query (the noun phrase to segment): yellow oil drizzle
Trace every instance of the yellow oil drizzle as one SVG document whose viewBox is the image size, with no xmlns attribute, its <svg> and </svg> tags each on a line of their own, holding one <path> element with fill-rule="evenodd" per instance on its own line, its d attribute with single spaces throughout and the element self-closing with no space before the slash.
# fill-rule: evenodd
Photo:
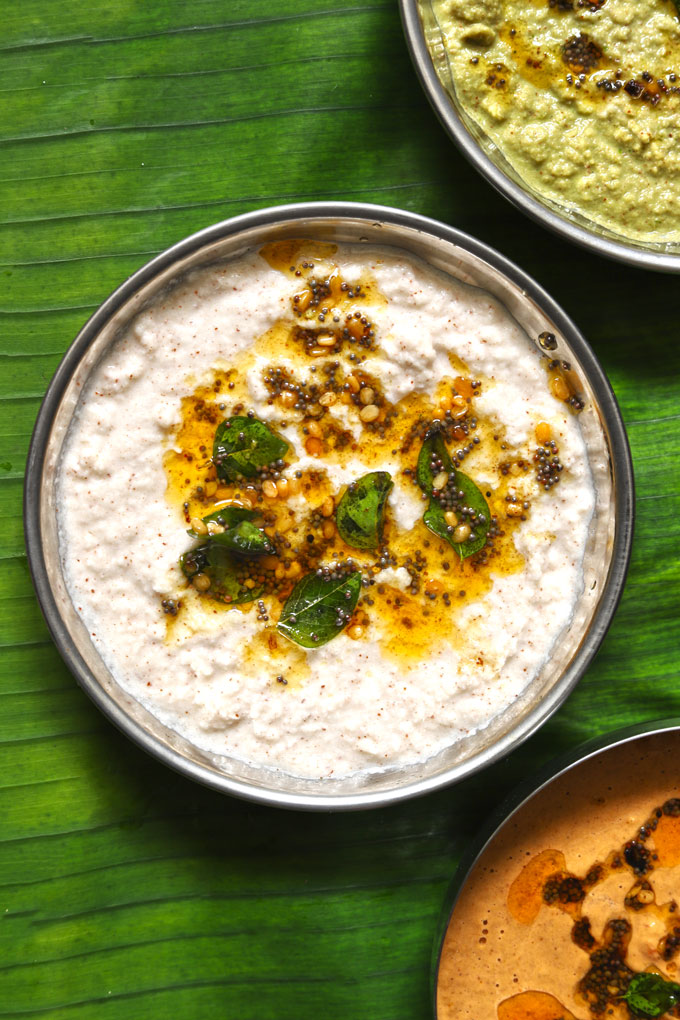
<svg viewBox="0 0 680 1020">
<path fill-rule="evenodd" d="M 217 477 L 211 461 L 215 430 L 224 417 L 218 406 L 226 391 L 234 370 L 216 370 L 213 379 L 208 383 L 197 386 L 192 393 L 181 400 L 181 421 L 164 456 L 164 468 L 167 480 L 166 498 L 171 505 L 179 508 L 187 526 L 191 517 L 205 515 L 204 504 L 206 496 L 217 503 Z"/>
<path fill-rule="evenodd" d="M 516 76 L 528 82 L 539 91 L 554 90 L 557 85 L 562 96 L 583 102 L 608 101 L 614 95 L 629 99 L 620 95 L 595 88 L 598 81 L 615 79 L 617 69 L 622 82 L 632 79 L 639 80 L 647 92 L 653 96 L 663 91 L 657 84 L 658 80 L 666 78 L 669 68 L 680 71 L 680 46 L 674 38 L 666 40 L 671 52 L 665 52 L 663 65 L 655 68 L 647 66 L 625 67 L 621 63 L 611 64 L 612 56 L 603 52 L 597 66 L 586 71 L 586 77 L 577 91 L 567 87 L 566 79 L 571 68 L 564 62 L 560 48 L 550 52 L 540 48 L 532 41 L 535 27 L 529 18 L 518 17 L 512 10 L 496 28 L 500 39 L 510 51 L 510 67 L 489 61 L 485 65 L 487 87 L 494 89 L 499 102 L 512 103 L 512 78 Z M 564 11 L 564 43 L 571 36 L 585 33 L 597 38 L 597 10 L 592 10 L 592 20 L 575 22 Z M 548 0 L 523 0 L 523 7 L 545 8 Z M 677 19 L 677 8 L 673 0 L 665 0 L 664 4 L 673 18 Z M 641 77 L 647 71 L 651 76 L 649 81 Z"/>
<path fill-rule="evenodd" d="M 642 911 L 659 922 L 655 945 L 649 942 L 644 953 L 653 963 L 647 970 L 655 970 L 654 961 L 661 963 L 672 973 L 677 969 L 677 905 L 674 899 L 659 904 L 654 887 L 657 869 L 677 868 L 680 864 L 680 817 L 675 813 L 677 801 L 672 798 L 650 810 L 644 823 L 631 828 L 630 838 L 617 843 L 590 864 L 580 856 L 580 875 L 568 870 L 564 853 L 558 849 L 543 849 L 526 861 L 508 888 L 507 905 L 511 917 L 522 925 L 532 925 L 542 910 L 557 910 L 570 916 L 574 923 L 571 932 L 571 940 L 587 954 L 589 966 L 586 974 L 578 979 L 574 993 L 576 1000 L 589 1006 L 590 1015 L 625 1015 L 620 996 L 627 986 L 626 970 L 631 975 L 627 962 L 628 944 L 634 930 L 631 920 Z M 573 1019 L 550 994 L 530 991 L 504 1000 L 498 1007 L 498 1020 L 562 1020 L 563 1016 Z M 609 893 L 611 904 L 602 932 L 591 931 L 587 894 L 612 875 L 616 876 L 621 898 L 620 908 Z M 647 941 L 656 926 L 650 925 Z"/>
<path fill-rule="evenodd" d="M 660 867 L 678 867 L 680 863 L 680 816 L 673 816 L 663 815 L 659 820 L 654 835 L 654 839 L 658 862 Z"/>
<path fill-rule="evenodd" d="M 295 238 L 282 241 L 270 242 L 259 249 L 259 253 L 272 268 L 290 275 L 295 275 L 296 266 L 300 260 L 316 262 L 321 262 L 330 259 L 337 251 L 337 245 L 332 243 L 315 241 L 302 238 Z"/>
<path fill-rule="evenodd" d="M 306 652 L 283 637 L 271 627 L 258 632 L 245 644 L 242 654 L 243 670 L 258 675 L 270 676 L 273 688 L 285 688 L 296 689 L 302 686 L 311 673 Z"/>
<path fill-rule="evenodd" d="M 335 356 L 337 400 L 318 420 L 284 405 L 280 393 L 270 392 L 271 423 L 274 428 L 297 423 L 299 447 L 288 451 L 285 478 L 295 482 L 295 498 L 270 498 L 249 479 L 237 485 L 220 482 L 211 460 L 214 433 L 221 420 L 249 410 L 248 378 L 260 364 L 271 368 L 282 362 L 293 365 L 297 381 L 324 383 L 323 360 L 309 358 L 295 334 L 308 313 L 297 314 L 291 301 L 291 318 L 282 318 L 232 362 L 216 367 L 210 378 L 186 383 L 191 390 L 181 403 L 181 422 L 170 438 L 164 460 L 168 500 L 186 524 L 234 501 L 249 504 L 259 513 L 256 522 L 272 537 L 285 533 L 288 550 L 263 559 L 266 570 L 278 579 L 266 597 L 268 620 L 244 649 L 243 662 L 251 668 L 284 675 L 287 685 L 294 686 L 308 677 L 307 653 L 273 632 L 281 606 L 299 578 L 309 568 L 305 560 L 307 535 L 314 534 L 316 546 L 323 548 L 323 562 L 352 557 L 369 580 L 380 570 L 375 557 L 345 545 L 337 532 L 321 538 L 329 519 L 318 515 L 328 495 L 337 503 L 343 491 L 333 491 L 324 467 L 359 457 L 366 472 L 382 468 L 387 460 L 400 462 L 400 471 L 414 473 L 425 427 L 443 414 L 442 405 L 466 399 L 468 416 L 474 415 L 474 393 L 467 365 L 451 354 L 451 375 L 439 381 L 434 395 L 412 394 L 393 406 L 380 396 L 380 383 L 371 373 L 372 359 L 381 353 L 348 346 Z M 364 589 L 354 620 L 363 628 L 363 639 L 379 639 L 382 650 L 409 670 L 445 642 L 465 652 L 466 634 L 455 624 L 460 607 L 479 600 L 492 587 L 494 577 L 521 572 L 525 564 L 512 539 L 520 518 L 507 516 L 506 497 L 530 470 L 529 464 L 510 448 L 493 422 L 480 419 L 474 433 L 466 434 L 463 421 L 452 427 L 450 446 L 464 445 L 479 436 L 478 459 L 472 459 L 469 473 L 475 477 L 475 463 L 483 463 L 496 479 L 485 495 L 500 530 L 491 556 L 460 560 L 456 551 L 428 530 L 420 520 L 411 531 L 399 529 L 387 508 L 384 544 L 399 565 L 418 562 L 421 569 L 411 575 L 418 584 L 418 591 L 406 591 L 378 582 Z M 232 608 L 201 597 L 188 585 L 179 595 L 188 612 L 168 619 L 167 640 L 181 641 L 200 627 L 200 609 L 212 614 L 235 611 L 255 611 L 252 603 Z M 327 261 L 336 246 L 289 240 L 265 247 L 261 252 L 270 265 L 288 274 L 299 259 Z M 362 405 L 347 386 L 350 376 L 376 390 L 381 416 L 369 427 L 360 420 Z M 318 469 L 305 469 L 295 478 L 296 461 L 310 439 L 309 425 L 317 420 L 320 426 Z M 384 300 L 369 277 L 362 279 L 360 304 Z M 336 415 L 340 406 L 349 417 L 352 430 L 361 430 L 358 442 Z M 337 306 L 340 319 L 358 299 L 342 297 Z M 411 475 L 403 474 L 400 481 L 411 486 L 417 499 L 421 494 Z M 346 357 L 356 351 L 354 363 Z"/>
<path fill-rule="evenodd" d="M 499 37 L 510 49 L 513 60 L 512 71 L 499 72 L 491 62 L 488 66 L 489 74 L 497 73 L 498 77 L 508 79 L 510 74 L 515 73 L 538 89 L 543 90 L 551 88 L 557 80 L 564 80 L 567 70 L 564 64 L 554 55 L 546 53 L 530 41 L 530 32 L 525 24 L 503 22 L 498 28 Z"/>
<path fill-rule="evenodd" d="M 203 599 L 190 585 L 186 585 L 180 594 L 181 610 L 175 615 L 167 615 L 165 640 L 166 644 L 181 644 L 190 638 L 205 631 L 206 625 L 210 618 L 222 617 L 227 613 L 251 613 L 254 609 L 254 603 L 245 603 L 232 606 L 213 600 Z"/>
<path fill-rule="evenodd" d="M 532 990 L 520 993 L 505 1000 L 498 1005 L 497 1012 L 498 1020 L 577 1020 L 573 1013 L 565 1008 L 554 996 L 544 992 Z"/>
</svg>

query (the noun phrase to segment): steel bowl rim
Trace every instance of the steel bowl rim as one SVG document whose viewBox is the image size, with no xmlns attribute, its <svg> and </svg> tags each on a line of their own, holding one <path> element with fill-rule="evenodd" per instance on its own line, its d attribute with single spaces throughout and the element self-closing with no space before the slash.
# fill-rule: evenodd
<svg viewBox="0 0 680 1020">
<path fill-rule="evenodd" d="M 598 735 L 583 742 L 549 761 L 535 774 L 517 784 L 490 813 L 466 847 L 462 854 L 446 893 L 433 946 L 431 973 L 432 977 L 432 1003 L 434 1020 L 438 1020 L 437 1001 L 437 984 L 444 939 L 458 900 L 477 862 L 503 828 L 528 802 L 558 779 L 603 751 L 612 749 L 640 738 L 680 729 L 680 717 L 670 717 L 634 724 Z"/>
<path fill-rule="evenodd" d="M 468 130 L 436 73 L 423 32 L 418 11 L 418 0 L 398 0 L 403 28 L 411 58 L 419 80 L 431 106 L 443 127 L 468 161 L 499 193 L 535 222 L 571 242 L 607 258 L 641 268 L 663 272 L 680 273 L 680 255 L 644 250 L 634 245 L 612 240 L 571 222 L 567 218 L 556 213 L 515 182 L 489 158 Z"/>
<path fill-rule="evenodd" d="M 41 403 L 28 452 L 24 486 L 24 527 L 28 562 L 40 608 L 58 650 L 77 682 L 105 716 L 135 744 L 174 770 L 210 788 L 264 804 L 306 810 L 351 810 L 384 806 L 430 792 L 463 779 L 502 758 L 528 739 L 567 698 L 589 665 L 607 631 L 621 597 L 631 553 L 634 517 L 634 477 L 628 440 L 614 392 L 597 359 L 575 324 L 540 285 L 492 247 L 444 223 L 408 211 L 372 204 L 348 202 L 305 202 L 271 207 L 244 213 L 201 229 L 169 247 L 137 270 L 106 298 L 76 335 L 56 370 Z M 211 243 L 249 229 L 298 220 L 330 219 L 360 220 L 406 227 L 442 239 L 477 256 L 513 282 L 553 321 L 578 356 L 595 395 L 605 424 L 616 478 L 614 492 L 616 504 L 614 540 L 610 564 L 600 600 L 588 630 L 567 669 L 550 691 L 515 729 L 491 746 L 436 776 L 407 783 L 387 791 L 334 795 L 287 794 L 220 775 L 191 761 L 158 740 L 122 710 L 92 676 L 61 617 L 49 581 L 41 537 L 40 496 L 44 461 L 53 419 L 68 384 L 86 350 L 111 316 L 143 286 L 170 266 Z"/>
</svg>

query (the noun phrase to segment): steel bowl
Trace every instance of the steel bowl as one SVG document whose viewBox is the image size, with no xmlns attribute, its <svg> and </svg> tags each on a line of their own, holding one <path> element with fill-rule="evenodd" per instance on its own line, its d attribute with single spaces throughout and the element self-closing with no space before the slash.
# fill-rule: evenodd
<svg viewBox="0 0 680 1020">
<path fill-rule="evenodd" d="M 431 0 L 399 0 L 403 27 L 413 63 L 422 86 L 442 125 L 464 155 L 497 191 L 534 220 L 565 238 L 598 254 L 639 267 L 668 272 L 680 272 L 680 242 L 648 243 L 632 239 L 600 225 L 578 212 L 541 195 L 527 184 L 492 141 L 465 111 L 458 100 L 439 26 L 431 5 Z"/>
<path fill-rule="evenodd" d="M 80 685 L 109 719 L 137 744 L 174 769 L 217 790 L 271 804 L 306 809 L 353 809 L 382 805 L 418 795 L 457 781 L 507 754 L 530 735 L 558 708 L 583 674 L 604 637 L 622 591 L 632 542 L 634 483 L 627 438 L 614 395 L 599 364 L 575 325 L 537 284 L 501 255 L 465 234 L 418 215 L 384 207 L 350 203 L 310 203 L 268 209 L 239 216 L 200 231 L 159 255 L 123 283 L 99 308 L 77 336 L 57 370 L 40 409 L 28 457 L 25 492 L 25 525 L 28 557 L 38 599 L 55 643 Z M 484 729 L 423 763 L 362 774 L 350 779 L 315 781 L 204 752 L 157 720 L 122 688 L 103 663 L 71 602 L 61 570 L 55 510 L 55 480 L 63 444 L 84 383 L 121 330 L 154 296 L 188 270 L 233 257 L 269 241 L 298 237 L 390 246 L 418 256 L 431 265 L 496 296 L 532 339 L 547 331 L 554 335 L 555 356 L 569 359 L 583 381 L 587 404 L 580 416 L 596 490 L 596 507 L 587 544 L 584 593 L 557 650 L 522 697 Z"/>
<path fill-rule="evenodd" d="M 477 865 L 488 851 L 493 850 L 498 836 L 516 830 L 521 821 L 522 812 L 537 797 L 547 795 L 547 800 L 538 805 L 540 811 L 546 803 L 548 811 L 558 815 L 571 800 L 566 794 L 571 777 L 578 769 L 589 764 L 597 770 L 601 761 L 618 750 L 642 750 L 644 740 L 658 739 L 666 749 L 670 747 L 671 733 L 676 752 L 680 733 L 680 718 L 671 718 L 632 726 L 602 735 L 578 746 L 548 764 L 536 775 L 518 785 L 491 814 L 463 854 L 445 898 L 433 946 L 432 965 L 432 985 L 434 1020 L 441 1020 L 443 1009 L 439 1009 L 438 994 L 440 973 L 443 969 L 442 954 L 448 931 L 453 943 L 457 931 L 455 909 Z M 626 771 L 621 773 L 621 784 L 629 789 L 642 779 L 648 779 L 647 773 Z M 675 777 L 668 775 L 669 785 L 680 783 L 680 773 L 675 756 Z M 600 792 L 592 786 L 587 795 L 588 803 L 595 803 Z M 663 734 L 668 734 L 668 745 L 664 743 Z M 617 765 L 610 757 L 610 767 Z"/>
</svg>

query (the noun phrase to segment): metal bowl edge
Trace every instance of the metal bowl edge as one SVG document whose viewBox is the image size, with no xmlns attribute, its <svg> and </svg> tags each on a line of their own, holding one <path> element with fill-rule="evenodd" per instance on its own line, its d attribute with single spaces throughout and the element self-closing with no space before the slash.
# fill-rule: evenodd
<svg viewBox="0 0 680 1020">
<path fill-rule="evenodd" d="M 476 863 L 505 824 L 533 798 L 557 779 L 603 751 L 612 749 L 641 737 L 651 736 L 670 730 L 680 729 L 680 716 L 636 724 L 599 735 L 584 742 L 548 762 L 534 775 L 520 782 L 491 813 L 462 854 L 446 893 L 438 921 L 431 957 L 431 985 L 433 1017 L 438 1020 L 437 1001 L 437 984 L 444 939 L 458 899 Z"/>
<path fill-rule="evenodd" d="M 632 240 L 630 245 L 615 241 L 579 226 L 554 212 L 513 181 L 490 159 L 474 139 L 459 116 L 450 97 L 441 83 L 434 67 L 424 35 L 418 10 L 418 0 L 398 0 L 404 33 L 412 62 L 421 85 L 433 110 L 445 130 L 471 165 L 502 195 L 518 209 L 540 225 L 548 228 L 563 238 L 595 253 L 616 261 L 659 272 L 680 273 L 680 248 L 677 254 L 668 254 L 638 247 Z"/>
<path fill-rule="evenodd" d="M 606 376 L 576 325 L 533 279 L 495 250 L 455 228 L 417 214 L 372 204 L 333 202 L 314 202 L 279 206 L 246 213 L 198 231 L 158 255 L 132 275 L 110 295 L 84 325 L 62 359 L 41 404 L 28 454 L 24 490 L 24 521 L 28 561 L 40 607 L 56 646 L 79 684 L 107 718 L 139 746 L 181 774 L 221 792 L 275 806 L 309 810 L 350 810 L 382 806 L 427 793 L 471 775 L 505 756 L 534 733 L 565 700 L 590 663 L 607 631 L 622 592 L 631 553 L 634 512 L 634 479 L 629 446 L 617 402 Z M 235 781 L 192 763 L 172 749 L 162 745 L 131 720 L 93 679 L 61 618 L 48 579 L 41 534 L 40 499 L 46 448 L 54 415 L 73 372 L 82 355 L 109 317 L 136 293 L 140 287 L 171 266 L 214 241 L 250 228 L 297 220 L 330 218 L 364 220 L 370 223 L 402 226 L 462 247 L 503 274 L 552 319 L 581 359 L 601 408 L 616 473 L 616 523 L 610 567 L 601 599 L 590 627 L 570 665 L 548 696 L 535 706 L 521 726 L 493 745 L 443 774 L 399 786 L 391 791 L 338 795 L 286 795 Z"/>
</svg>

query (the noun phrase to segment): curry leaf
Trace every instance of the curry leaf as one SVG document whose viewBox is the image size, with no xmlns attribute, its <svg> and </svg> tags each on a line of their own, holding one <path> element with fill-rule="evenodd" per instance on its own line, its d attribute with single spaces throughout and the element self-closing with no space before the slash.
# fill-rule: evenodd
<svg viewBox="0 0 680 1020">
<path fill-rule="evenodd" d="M 236 416 L 222 422 L 216 433 L 213 446 L 213 460 L 219 477 L 223 480 L 234 481 L 241 477 L 255 477 L 260 469 L 283 457 L 288 449 L 288 443 L 274 432 L 262 421 L 244 416 Z"/>
<path fill-rule="evenodd" d="M 322 576 L 314 572 L 304 576 L 295 586 L 283 607 L 277 629 L 286 637 L 305 648 L 317 648 L 329 641 L 344 629 L 354 610 L 361 590 L 361 572 L 353 572 L 340 579 Z"/>
<path fill-rule="evenodd" d="M 336 512 L 336 522 L 339 533 L 346 543 L 355 548 L 372 550 L 377 548 L 381 541 L 384 522 L 384 510 L 387 498 L 393 484 L 390 473 L 382 471 L 367 473 L 350 485 L 338 504 Z"/>
<path fill-rule="evenodd" d="M 202 518 L 204 524 L 208 524 L 214 522 L 220 525 L 226 529 L 232 528 L 240 522 L 252 520 L 256 515 L 255 511 L 235 504 L 230 504 L 222 508 L 214 511 Z M 193 537 L 201 537 L 193 529 L 189 529 L 187 533 Z"/>
<path fill-rule="evenodd" d="M 180 558 L 180 568 L 187 578 L 190 578 L 197 574 L 205 572 L 208 565 L 208 557 L 209 543 L 206 543 L 183 554 Z"/>
<path fill-rule="evenodd" d="M 234 553 L 243 556 L 257 556 L 274 552 L 274 547 L 263 531 L 245 519 L 234 527 L 213 536 L 214 542 L 225 547 Z"/>
<path fill-rule="evenodd" d="M 440 429 L 433 427 L 427 432 L 419 454 L 416 471 L 416 478 L 419 485 L 426 494 L 431 496 L 434 486 L 434 479 L 440 471 L 452 472 L 454 468 Z M 441 466 L 435 469 L 432 465 L 433 456 L 441 462 Z"/>
<path fill-rule="evenodd" d="M 623 997 L 634 1016 L 645 1018 L 658 1018 L 680 1003 L 680 984 L 664 979 L 661 975 L 653 973 L 637 973 L 631 980 Z"/>
<path fill-rule="evenodd" d="M 262 585 L 249 588 L 243 583 L 245 576 L 243 565 L 235 561 L 229 549 L 216 540 L 219 536 L 214 536 L 207 542 L 180 556 L 180 566 L 186 577 L 190 579 L 200 573 L 210 577 L 211 585 L 205 594 L 215 600 L 230 604 L 246 603 L 254 600 L 260 596 L 263 589 Z"/>
<path fill-rule="evenodd" d="M 455 467 L 447 450 L 441 430 L 433 426 L 426 435 L 417 462 L 416 479 L 421 488 L 431 499 L 422 519 L 430 531 L 449 543 L 458 553 L 462 560 L 480 551 L 486 544 L 491 522 L 490 510 L 483 494 L 471 479 Z M 445 513 L 450 510 L 457 516 L 459 524 L 468 523 L 472 529 L 470 537 L 461 543 L 454 540 L 455 527 L 446 522 Z M 435 490 L 434 482 L 440 473 L 445 473 L 448 477 L 441 490 Z"/>
<path fill-rule="evenodd" d="M 431 498 L 427 509 L 423 517 L 424 522 L 431 531 L 447 541 L 458 553 L 462 560 L 480 551 L 486 544 L 491 520 L 489 507 L 483 495 L 473 481 L 461 471 L 456 470 L 454 484 L 458 494 L 463 493 L 461 498 L 459 494 L 451 507 L 461 523 L 469 523 L 472 528 L 471 536 L 462 543 L 454 541 L 455 528 L 449 532 L 450 526 L 445 518 L 445 509 L 437 499 Z M 461 516 L 458 511 L 464 507 L 473 511 L 473 515 Z"/>
</svg>

